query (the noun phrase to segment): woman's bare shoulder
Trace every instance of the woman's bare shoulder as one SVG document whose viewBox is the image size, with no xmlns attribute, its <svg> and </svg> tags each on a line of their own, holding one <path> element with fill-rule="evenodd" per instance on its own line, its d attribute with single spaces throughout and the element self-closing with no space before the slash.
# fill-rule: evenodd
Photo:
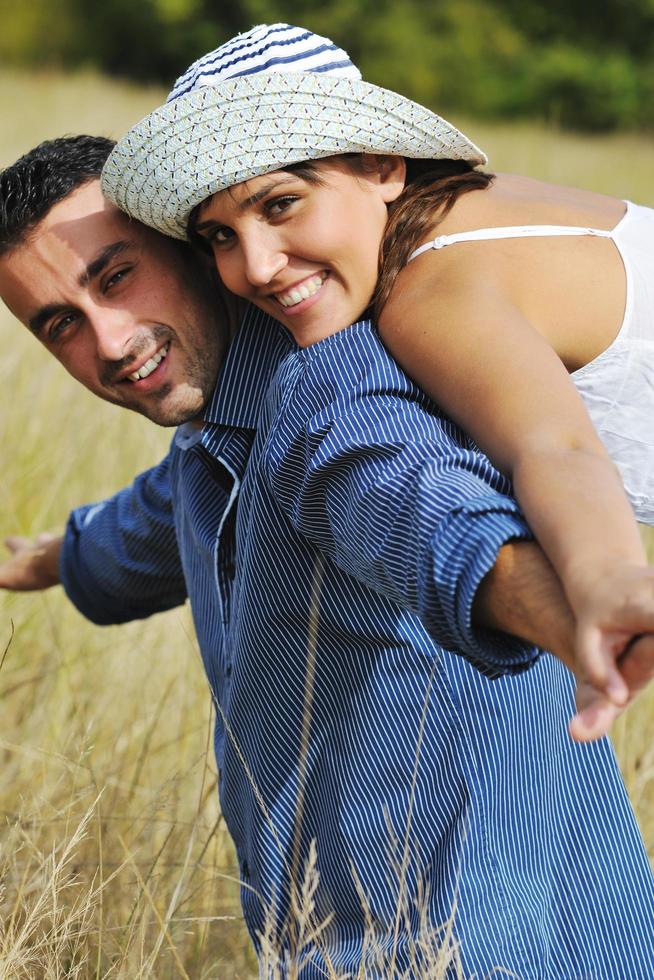
<svg viewBox="0 0 654 980">
<path fill-rule="evenodd" d="M 499 173 L 487 189 L 461 195 L 449 213 L 438 225 L 438 234 L 451 234 L 485 228 L 537 224 L 590 226 L 608 230 L 615 226 L 624 212 L 625 204 L 618 199 L 584 189 L 561 186 L 524 176 Z"/>
<path fill-rule="evenodd" d="M 554 349 L 571 371 L 587 362 L 608 346 L 619 328 L 626 299 L 623 264 L 610 241 L 594 238 L 536 238 L 499 241 L 473 241 L 423 253 L 400 271 L 380 320 L 381 329 L 406 331 L 406 309 L 414 313 L 414 322 L 430 323 L 434 329 L 462 330 L 472 320 L 479 326 L 512 321 L 530 324 Z M 552 185 L 528 178 L 500 174 L 488 189 L 462 195 L 431 236 L 450 235 L 479 229 L 529 225 L 562 225 L 613 229 L 626 209 L 622 201 L 601 195 Z"/>
</svg>

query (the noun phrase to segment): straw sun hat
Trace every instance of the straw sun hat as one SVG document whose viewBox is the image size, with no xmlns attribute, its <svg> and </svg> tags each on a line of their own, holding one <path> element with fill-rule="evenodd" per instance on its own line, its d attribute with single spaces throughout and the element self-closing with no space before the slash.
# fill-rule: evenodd
<svg viewBox="0 0 654 980">
<path fill-rule="evenodd" d="M 484 154 L 455 127 L 431 111 L 395 93 L 365 82 L 345 51 L 326 38 L 287 24 L 261 25 L 232 39 L 194 63 L 177 81 L 166 103 L 132 128 L 113 150 L 104 168 L 102 184 L 105 195 L 134 218 L 172 237 L 186 239 L 188 218 L 194 207 L 219 190 L 290 164 L 350 152 L 397 154 L 405 157 L 466 160 L 474 165 L 487 162 Z"/>
</svg>

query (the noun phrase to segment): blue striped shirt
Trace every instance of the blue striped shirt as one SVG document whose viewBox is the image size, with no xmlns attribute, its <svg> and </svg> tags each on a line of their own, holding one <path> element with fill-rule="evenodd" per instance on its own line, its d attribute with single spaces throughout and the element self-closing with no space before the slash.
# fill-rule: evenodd
<svg viewBox="0 0 654 980">
<path fill-rule="evenodd" d="M 67 592 L 84 613 L 100 623 L 144 616 L 190 597 L 200 648 L 217 708 L 215 743 L 222 809 L 237 848 L 245 918 L 255 943 L 272 908 L 279 946 L 292 953 L 296 930 L 290 892 L 301 880 L 314 840 L 319 878 L 313 920 L 327 924 L 300 976 L 306 980 L 326 976 L 326 967 L 355 974 L 364 961 L 366 977 L 387 976 L 363 935 L 372 930 L 376 951 L 397 947 L 396 967 L 420 977 L 426 923 L 436 935 L 454 911 L 454 934 L 465 976 L 486 976 L 499 967 L 521 978 L 651 978 L 654 974 L 654 888 L 652 876 L 608 740 L 575 746 L 565 727 L 573 708 L 571 678 L 556 660 L 516 641 L 473 629 L 470 612 L 476 589 L 505 541 L 529 535 L 506 480 L 403 374 L 387 355 L 367 320 L 302 351 L 265 315 L 251 310 L 232 347 L 201 430 L 187 424 L 177 431 L 168 458 L 115 498 L 72 514 L 61 564 Z"/>
</svg>

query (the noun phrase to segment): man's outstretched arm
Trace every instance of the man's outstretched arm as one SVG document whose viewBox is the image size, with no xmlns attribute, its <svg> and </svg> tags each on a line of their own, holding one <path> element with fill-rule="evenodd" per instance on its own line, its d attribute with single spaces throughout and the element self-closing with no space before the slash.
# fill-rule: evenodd
<svg viewBox="0 0 654 980">
<path fill-rule="evenodd" d="M 99 624 L 117 623 L 144 617 L 182 603 L 186 597 L 186 587 L 178 549 L 171 499 L 168 457 L 163 462 L 138 476 L 132 485 L 99 504 L 87 505 L 72 512 L 64 536 L 40 535 L 36 540 L 14 537 L 6 539 L 11 555 L 0 567 L 0 587 L 20 591 L 44 589 L 61 582 L 71 600 L 86 617 Z"/>
<path fill-rule="evenodd" d="M 554 652 L 570 669 L 574 669 L 574 657 L 575 621 L 561 584 L 548 560 L 537 543 L 532 541 L 513 541 L 504 545 L 499 551 L 494 565 L 481 582 L 473 601 L 472 616 L 474 625 L 479 628 L 509 633 L 535 646 Z"/>
</svg>

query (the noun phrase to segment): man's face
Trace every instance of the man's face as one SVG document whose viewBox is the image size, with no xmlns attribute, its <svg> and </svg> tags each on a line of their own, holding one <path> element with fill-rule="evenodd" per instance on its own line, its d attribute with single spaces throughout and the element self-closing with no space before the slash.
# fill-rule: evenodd
<svg viewBox="0 0 654 980">
<path fill-rule="evenodd" d="M 79 382 L 103 399 L 136 411 L 161 425 L 175 425 L 199 415 L 212 392 L 222 360 L 227 329 L 218 319 L 219 304 L 214 301 L 207 278 L 184 247 L 129 219 L 102 197 L 99 181 L 91 181 L 57 203 L 21 244 L 0 257 L 0 295 L 15 316 L 24 323 Z"/>
</svg>

